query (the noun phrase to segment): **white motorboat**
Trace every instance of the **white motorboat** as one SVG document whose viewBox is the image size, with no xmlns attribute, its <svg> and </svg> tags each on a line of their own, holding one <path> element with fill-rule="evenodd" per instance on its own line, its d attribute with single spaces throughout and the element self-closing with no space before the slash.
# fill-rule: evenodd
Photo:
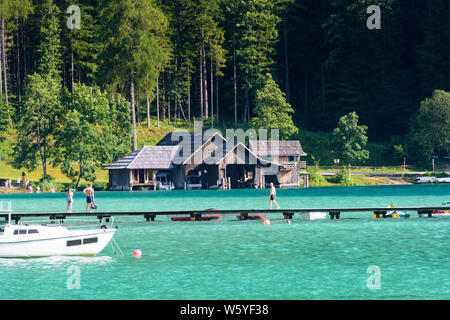
<svg viewBox="0 0 450 320">
<path fill-rule="evenodd" d="M 3 235 L 0 235 L 0 257 L 5 258 L 24 258 L 71 255 L 78 256 L 92 256 L 97 254 L 104 249 L 106 245 L 110 242 L 116 230 L 115 228 L 107 227 L 102 221 L 100 228 L 92 229 L 69 229 L 58 224 L 11 224 L 11 213 L 9 213 L 8 223 L 4 226 Z"/>
<path fill-rule="evenodd" d="M 187 179 L 187 181 L 185 185 L 185 189 L 202 189 L 202 184 L 200 178 L 201 177 L 195 176 L 188 176 Z"/>
<path fill-rule="evenodd" d="M 171 190 L 175 189 L 175 187 L 170 179 L 170 175 L 167 173 L 159 173 L 156 175 L 156 179 L 157 185 L 158 190 Z"/>
<path fill-rule="evenodd" d="M 409 218 L 410 216 L 410 215 L 401 211 L 396 210 L 394 211 L 388 211 L 385 216 L 385 218 Z"/>
</svg>

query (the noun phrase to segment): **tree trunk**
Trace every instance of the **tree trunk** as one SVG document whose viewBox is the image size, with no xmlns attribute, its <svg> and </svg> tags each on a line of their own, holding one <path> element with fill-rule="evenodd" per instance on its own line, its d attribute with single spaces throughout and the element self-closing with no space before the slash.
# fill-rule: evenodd
<svg viewBox="0 0 450 320">
<path fill-rule="evenodd" d="M 288 50 L 287 27 L 286 18 L 285 21 L 283 30 L 284 36 L 284 40 L 285 68 L 285 81 L 286 99 L 289 104 L 290 102 L 290 90 L 289 71 L 288 54 Z"/>
<path fill-rule="evenodd" d="M 2 44 L 0 39 L 0 96 L 3 96 L 3 78 L 2 67 L 3 63 L 2 56 Z M 2 34 L 3 28 L 0 31 L 0 35 Z M 1 24 L 0 26 L 1 28 Z"/>
<path fill-rule="evenodd" d="M 206 54 L 204 48 L 203 49 L 203 69 L 204 75 L 203 79 L 204 81 L 204 99 L 205 103 L 204 108 L 205 106 L 205 112 L 204 114 L 206 119 L 207 119 L 209 115 L 208 98 L 208 92 L 207 77 L 206 58 Z"/>
<path fill-rule="evenodd" d="M 131 111 L 131 119 L 133 127 L 133 151 L 137 150 L 137 139 L 136 120 L 135 106 L 134 87 L 134 77 L 135 76 L 131 75 L 130 87 L 131 107 L 130 105 Z"/>
<path fill-rule="evenodd" d="M 183 110 L 182 106 L 180 102 L 178 102 L 178 106 L 182 116 L 183 116 L 184 120 L 185 120 L 186 124 L 188 124 L 188 120 L 187 120 Z M 181 117 L 180 118 L 181 120 Z"/>
<path fill-rule="evenodd" d="M 74 63 L 73 50 L 72 41 L 71 43 L 71 92 L 73 92 L 74 84 L 74 71 L 75 73 L 74 67 Z"/>
<path fill-rule="evenodd" d="M 216 76 L 215 74 L 216 79 L 215 83 L 216 91 L 216 96 L 215 94 L 216 102 L 216 122 L 219 123 L 219 100 L 218 96 L 219 92 L 219 85 L 217 71 L 216 72 Z"/>
<path fill-rule="evenodd" d="M 243 123 L 246 124 L 247 122 L 247 115 L 249 111 L 248 112 L 249 106 L 249 93 L 247 87 L 244 91 L 244 93 L 245 103 L 243 117 Z"/>
<path fill-rule="evenodd" d="M 171 121 L 171 101 L 169 97 L 168 96 L 167 103 L 167 115 L 168 123 L 172 122 Z"/>
<path fill-rule="evenodd" d="M 81 160 L 80 161 L 79 170 L 79 174 L 76 184 L 76 188 L 74 189 L 78 189 L 78 188 L 80 184 L 81 178 L 83 173 L 82 169 Z"/>
<path fill-rule="evenodd" d="M 234 122 L 236 126 L 237 124 L 238 115 L 237 112 L 237 82 L 236 73 L 237 75 L 236 68 L 236 60 L 235 47 L 234 38 L 233 41 L 233 82 L 234 100 Z"/>
<path fill-rule="evenodd" d="M 322 107 L 322 111 L 325 111 L 326 105 L 326 92 L 325 81 L 324 66 L 324 62 L 321 62 L 321 89 Z"/>
<path fill-rule="evenodd" d="M 189 81 L 187 89 L 187 94 L 188 112 L 188 121 L 189 129 L 191 126 L 191 105 L 190 88 L 190 81 Z M 188 74 L 190 74 L 189 67 L 188 68 Z"/>
<path fill-rule="evenodd" d="M 150 128 L 150 104 L 149 95 L 147 94 L 146 98 L 147 114 L 147 128 Z"/>
<path fill-rule="evenodd" d="M 4 94 L 6 102 L 6 105 L 9 106 L 8 90 L 7 71 L 6 47 L 5 38 L 5 30 L 4 17 L 2 14 L 1 21 L 1 40 L 2 52 L 3 70 L 4 78 L 3 76 L 4 86 Z"/>
<path fill-rule="evenodd" d="M 304 79 L 304 85 L 305 83 L 304 92 L 304 114 L 305 118 L 307 117 L 308 113 L 308 107 L 307 109 L 308 101 L 308 84 L 307 67 L 307 61 L 305 57 L 305 62 Z"/>
<path fill-rule="evenodd" d="M 43 170 L 43 177 L 46 178 L 46 163 L 45 154 L 43 150 L 43 146 L 41 145 L 40 128 L 40 123 L 38 120 L 37 125 L 36 136 L 36 140 L 40 156 Z"/>
<path fill-rule="evenodd" d="M 200 50 L 199 61 L 200 61 L 199 65 L 200 81 L 200 102 L 201 116 L 202 121 L 204 116 L 203 101 L 203 72 L 202 65 L 203 57 L 202 59 L 203 52 L 201 48 Z"/>
<path fill-rule="evenodd" d="M 156 79 L 156 100 L 157 122 L 157 127 L 159 128 L 160 125 L 159 120 L 160 120 L 159 117 L 160 106 L 159 103 L 159 75 Z"/>
<path fill-rule="evenodd" d="M 137 126 L 141 126 L 141 108 L 139 96 L 137 96 L 135 100 L 136 117 Z"/>
<path fill-rule="evenodd" d="M 210 88 L 211 114 L 211 128 L 213 128 L 214 114 L 214 97 L 213 93 L 214 89 L 213 74 L 213 58 L 211 55 L 210 60 Z"/>
<path fill-rule="evenodd" d="M 166 100 L 166 94 L 165 94 L 167 90 L 166 89 L 165 73 L 164 71 L 162 81 L 163 79 L 163 85 L 162 83 L 164 90 L 163 89 L 162 102 L 162 112 L 163 122 L 165 122 L 166 114 L 165 108 Z"/>
<path fill-rule="evenodd" d="M 17 40 L 16 45 L 16 52 L 17 66 L 16 71 L 17 83 L 17 87 L 18 101 L 21 102 L 21 91 L 20 64 L 20 34 L 19 21 L 17 17 L 16 19 L 16 24 L 17 32 L 16 36 Z"/>
<path fill-rule="evenodd" d="M 179 120 L 179 114 L 177 106 L 178 108 L 178 99 L 175 95 L 174 102 L 174 122 L 176 125 L 178 118 Z"/>
</svg>

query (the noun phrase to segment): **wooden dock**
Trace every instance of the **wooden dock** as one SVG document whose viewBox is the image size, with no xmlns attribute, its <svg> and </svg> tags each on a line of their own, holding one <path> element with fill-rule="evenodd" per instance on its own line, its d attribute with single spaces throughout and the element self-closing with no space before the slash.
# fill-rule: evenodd
<svg viewBox="0 0 450 320">
<path fill-rule="evenodd" d="M 97 212 L 93 211 L 92 213 L 80 212 L 67 213 L 61 212 L 35 212 L 11 213 L 11 220 L 17 223 L 21 218 L 36 217 L 47 217 L 51 220 L 63 220 L 70 217 L 96 217 L 100 220 L 105 217 L 118 216 L 142 216 L 148 221 L 154 221 L 157 216 L 178 216 L 176 215 L 190 216 L 192 221 L 200 220 L 202 216 L 207 216 L 211 214 L 225 216 L 238 216 L 243 220 L 248 219 L 249 216 L 254 216 L 272 214 L 280 214 L 286 219 L 292 219 L 295 214 L 302 214 L 310 212 L 327 212 L 331 219 L 340 219 L 341 213 L 369 213 L 378 218 L 384 218 L 389 211 L 416 212 L 420 218 L 425 215 L 431 217 L 433 212 L 437 210 L 450 210 L 450 206 L 434 206 L 432 207 L 394 207 L 390 208 L 384 207 L 344 208 L 310 208 L 288 209 L 275 209 L 271 210 L 265 209 L 253 209 L 213 210 L 197 210 L 175 211 L 132 211 L 110 212 Z M 8 213 L 4 212 L 0 212 L 0 217 L 3 215 L 6 221 L 8 218 Z"/>
</svg>

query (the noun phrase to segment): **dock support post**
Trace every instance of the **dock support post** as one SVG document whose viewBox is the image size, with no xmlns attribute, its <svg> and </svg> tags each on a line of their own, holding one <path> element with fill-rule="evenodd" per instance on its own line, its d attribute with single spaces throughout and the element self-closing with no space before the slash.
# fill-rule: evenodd
<svg viewBox="0 0 450 320">
<path fill-rule="evenodd" d="M 154 214 L 150 215 L 146 215 L 144 216 L 147 222 L 150 220 L 153 222 L 154 220 L 155 222 L 155 219 L 156 215 Z"/>
<path fill-rule="evenodd" d="M 238 218 L 240 220 L 247 220 L 248 218 L 248 213 L 241 213 Z"/>
<path fill-rule="evenodd" d="M 330 218 L 331 219 L 340 219 L 340 212 L 331 211 L 333 212 L 329 212 Z"/>
<path fill-rule="evenodd" d="M 294 214 L 295 213 L 285 213 L 284 211 L 283 215 L 283 219 L 292 219 L 292 218 Z"/>
</svg>

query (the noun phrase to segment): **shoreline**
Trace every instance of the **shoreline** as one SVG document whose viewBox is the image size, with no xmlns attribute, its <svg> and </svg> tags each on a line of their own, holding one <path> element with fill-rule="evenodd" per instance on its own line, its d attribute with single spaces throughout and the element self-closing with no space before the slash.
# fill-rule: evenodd
<svg viewBox="0 0 450 320">
<path fill-rule="evenodd" d="M 373 186 L 387 186 L 410 185 L 429 185 L 446 184 L 444 183 L 415 183 L 413 178 L 406 179 L 399 177 L 394 178 L 392 177 L 365 177 L 365 181 L 370 180 L 372 183 L 362 183 L 354 182 L 354 184 L 348 185 L 335 183 L 327 181 L 324 185 L 314 185 L 310 184 L 309 188 L 328 187 L 350 187 Z M 38 194 L 35 191 L 31 193 L 24 189 L 20 189 L 14 188 L 6 192 L 4 187 L 0 187 L 0 195 L 15 194 Z M 54 192 L 41 190 L 39 194 L 44 193 L 44 194 L 59 193 L 64 193 L 66 190 L 57 190 Z M 297 187 L 285 188 L 282 187 L 277 189 L 303 189 L 305 188 L 301 185 Z M 110 190 L 100 189 L 95 190 L 98 192 L 107 192 Z M 114 192 L 120 193 L 120 191 L 116 191 Z M 81 190 L 76 191 L 81 193 Z M 136 191 L 139 192 L 139 190 Z"/>
</svg>

